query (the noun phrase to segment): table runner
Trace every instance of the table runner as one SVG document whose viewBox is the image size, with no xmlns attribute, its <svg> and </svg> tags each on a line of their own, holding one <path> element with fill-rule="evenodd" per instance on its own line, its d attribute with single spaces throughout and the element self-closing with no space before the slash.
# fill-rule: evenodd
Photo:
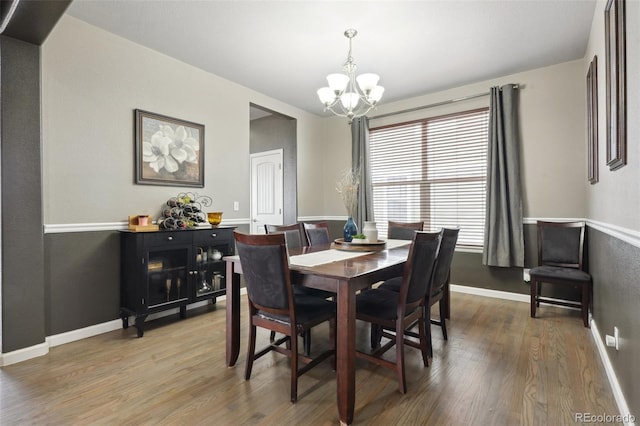
<svg viewBox="0 0 640 426">
<path fill-rule="evenodd" d="M 323 264 L 341 261 L 360 256 L 366 255 L 372 252 L 357 252 L 345 251 L 332 249 L 309 253 L 300 255 L 290 256 L 289 261 L 290 265 L 293 265 L 305 267 L 311 267 Z M 411 241 L 403 240 L 387 240 L 386 247 L 388 249 L 394 248 L 409 244 Z"/>
</svg>

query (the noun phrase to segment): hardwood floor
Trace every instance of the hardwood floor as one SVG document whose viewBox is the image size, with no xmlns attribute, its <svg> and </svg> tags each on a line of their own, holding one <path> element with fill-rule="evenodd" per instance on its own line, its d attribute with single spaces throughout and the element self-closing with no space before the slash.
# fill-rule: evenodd
<svg viewBox="0 0 640 426">
<path fill-rule="evenodd" d="M 289 371 L 287 358 L 273 353 L 255 361 L 251 381 L 244 381 L 244 365 L 246 346 L 246 306 L 243 302 L 242 345 L 236 368 L 225 368 L 225 305 L 220 303 L 190 311 L 184 321 L 174 315 L 147 323 L 144 338 L 136 338 L 135 326 L 52 348 L 47 356 L 0 368 L 0 425 L 11 425 L 299 425 L 334 425 L 338 423 L 334 376 L 328 360 L 300 378 L 298 404 L 289 403 Z M 529 304 L 453 293 L 448 327 L 449 341 L 445 342 L 438 327 L 433 326 L 434 357 L 427 369 L 422 366 L 419 350 L 406 348 L 408 392 L 400 395 L 394 372 L 357 360 L 355 425 L 575 425 L 574 413 L 619 414 L 589 329 L 583 328 L 579 312 L 544 306 L 536 319 L 529 318 Z M 322 349 L 328 336 L 328 326 L 313 330 L 313 352 Z M 369 341 L 368 328 L 359 322 L 357 348 L 366 349 Z M 268 341 L 268 333 L 260 329 L 258 346 Z"/>
</svg>

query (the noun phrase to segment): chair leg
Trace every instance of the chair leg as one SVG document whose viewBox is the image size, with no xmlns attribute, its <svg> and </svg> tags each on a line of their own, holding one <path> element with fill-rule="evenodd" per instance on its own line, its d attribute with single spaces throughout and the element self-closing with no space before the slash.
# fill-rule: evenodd
<svg viewBox="0 0 640 426">
<path fill-rule="evenodd" d="M 304 355 L 308 357 L 309 355 L 310 357 L 311 349 L 311 331 L 312 330 L 308 329 L 303 334 Z"/>
<path fill-rule="evenodd" d="M 399 391 L 403 394 L 405 394 L 407 390 L 406 381 L 405 369 L 404 362 L 404 325 L 401 318 L 396 321 L 395 339 L 396 337 L 396 368 L 398 376 L 399 384 Z"/>
<path fill-rule="evenodd" d="M 429 366 L 428 359 L 429 356 L 432 356 L 432 350 L 430 338 L 430 334 L 425 330 L 430 329 L 431 324 L 428 318 L 423 321 L 418 320 L 419 338 L 419 342 L 424 366 L 427 367 Z"/>
<path fill-rule="evenodd" d="M 531 318 L 535 318 L 536 314 L 537 294 L 537 287 L 538 285 L 536 280 L 532 278 L 530 285 L 530 308 L 531 312 L 530 314 Z"/>
<path fill-rule="evenodd" d="M 536 307 L 540 307 L 540 300 L 539 300 L 541 295 L 542 283 L 541 281 L 536 281 L 537 286 L 536 301 Z"/>
<path fill-rule="evenodd" d="M 272 344 L 275 340 L 276 333 L 275 331 L 271 331 L 270 334 L 270 341 Z"/>
<path fill-rule="evenodd" d="M 429 357 L 433 357 L 432 343 L 431 326 L 432 322 L 431 321 L 431 306 L 424 306 L 424 319 L 425 331 L 425 338 L 427 346 L 428 354 Z M 419 337 L 421 337 L 419 329 Z M 427 299 L 426 303 L 430 302 Z M 426 363 L 425 366 L 429 366 Z"/>
<path fill-rule="evenodd" d="M 582 312 L 583 323 L 585 327 L 590 328 L 588 317 L 588 312 L 590 301 L 590 283 L 582 283 L 582 299 L 581 304 L 582 304 L 581 308 Z"/>
<path fill-rule="evenodd" d="M 371 326 L 370 337 L 370 342 L 371 348 L 372 350 L 378 348 L 381 342 L 382 334 L 382 329 L 379 325 L 371 323 L 370 326 Z"/>
<path fill-rule="evenodd" d="M 291 367 L 291 402 L 296 404 L 297 400 L 297 392 L 298 370 L 298 347 L 295 328 L 292 329 L 291 348 L 291 357 L 290 361 Z"/>
<path fill-rule="evenodd" d="M 446 306 L 443 302 L 443 300 L 441 300 L 437 303 L 439 303 L 440 319 L 440 323 L 443 335 L 443 339 L 447 342 L 448 338 L 446 327 Z"/>
<path fill-rule="evenodd" d="M 255 355 L 256 331 L 256 326 L 252 324 L 249 331 L 249 338 L 247 354 L 245 370 L 245 380 L 249 380 L 251 375 L 253 362 Z"/>
<path fill-rule="evenodd" d="M 334 351 L 332 358 L 331 356 L 332 371 L 336 371 L 336 355 L 335 351 L 336 347 L 336 320 L 332 318 L 329 322 L 330 330 L 329 339 L 330 337 L 330 347 L 329 345 L 330 350 Z"/>
</svg>

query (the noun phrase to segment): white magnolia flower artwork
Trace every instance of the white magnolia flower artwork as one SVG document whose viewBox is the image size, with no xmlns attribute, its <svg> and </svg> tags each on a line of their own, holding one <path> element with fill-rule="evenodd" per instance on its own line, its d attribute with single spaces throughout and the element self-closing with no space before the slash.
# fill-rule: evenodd
<svg viewBox="0 0 640 426">
<path fill-rule="evenodd" d="M 197 163 L 197 152 L 199 149 L 199 144 L 197 140 L 190 136 L 184 126 L 179 126 L 174 130 L 170 125 L 161 125 L 159 130 L 152 135 L 150 141 L 143 141 L 143 162 L 149 163 L 149 166 L 158 174 L 163 168 L 170 173 L 176 173 L 179 169 L 179 165 L 184 162 Z"/>
<path fill-rule="evenodd" d="M 138 163 L 137 182 L 142 183 L 164 184 L 194 186 L 202 186 L 204 181 L 202 159 L 204 126 L 171 118 L 136 110 L 137 116 Z"/>
</svg>

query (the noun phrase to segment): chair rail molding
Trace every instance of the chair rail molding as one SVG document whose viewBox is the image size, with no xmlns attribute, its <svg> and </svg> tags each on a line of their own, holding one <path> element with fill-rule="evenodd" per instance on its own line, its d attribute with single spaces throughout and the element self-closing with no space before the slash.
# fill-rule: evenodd
<svg viewBox="0 0 640 426">
<path fill-rule="evenodd" d="M 120 222 L 90 223 L 55 224 L 44 224 L 43 230 L 44 234 L 67 233 L 80 232 L 113 231 L 124 230 L 128 229 L 128 221 L 122 221 Z M 233 218 L 229 219 L 225 219 L 221 222 L 220 226 L 246 225 L 250 224 L 250 220 L 247 218 Z"/>
<path fill-rule="evenodd" d="M 608 223 L 591 219 L 581 218 L 543 218 L 527 217 L 523 219 L 523 224 L 530 225 L 535 225 L 538 220 L 549 221 L 571 221 L 584 220 L 587 224 L 590 227 L 626 242 L 636 247 L 640 248 L 640 231 L 637 231 Z M 88 223 L 56 224 L 44 224 L 43 230 L 44 234 L 83 232 L 127 230 L 128 223 L 125 220 L 120 222 Z M 326 220 L 333 221 L 347 221 L 347 216 L 299 216 L 298 222 L 309 222 Z M 249 225 L 251 221 L 247 218 L 232 218 L 223 220 L 221 225 L 225 226 L 242 225 Z M 457 251 L 475 252 L 482 253 L 482 248 L 457 248 Z"/>
<path fill-rule="evenodd" d="M 640 231 L 636 231 L 631 229 L 596 220 L 584 218 L 532 218 L 523 218 L 523 224 L 531 225 L 535 225 L 538 220 L 545 221 L 577 221 L 582 220 L 586 222 L 587 226 L 626 242 L 636 247 L 640 248 Z"/>
</svg>

